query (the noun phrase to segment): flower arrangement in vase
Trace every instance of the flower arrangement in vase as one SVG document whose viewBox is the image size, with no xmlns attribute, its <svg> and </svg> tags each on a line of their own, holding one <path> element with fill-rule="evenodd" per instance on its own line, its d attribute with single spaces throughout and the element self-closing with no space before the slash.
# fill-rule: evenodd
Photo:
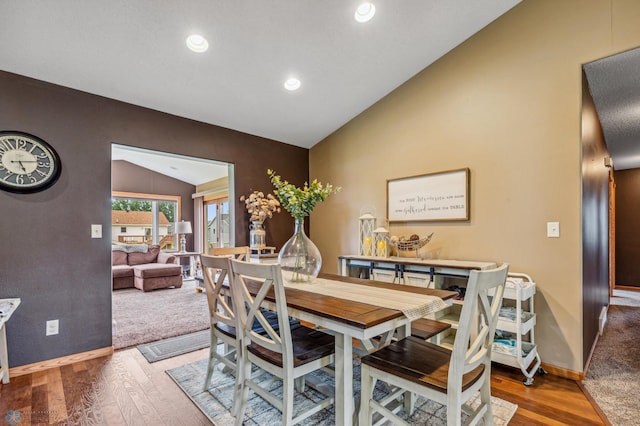
<svg viewBox="0 0 640 426">
<path fill-rule="evenodd" d="M 248 196 L 241 196 L 240 201 L 244 202 L 250 217 L 251 224 L 250 227 L 250 247 L 255 248 L 262 248 L 266 247 L 266 232 L 263 227 L 263 223 L 267 218 L 271 218 L 275 212 L 281 212 L 280 204 L 273 194 L 270 193 L 266 195 L 260 191 L 254 191 Z"/>
<path fill-rule="evenodd" d="M 309 185 L 306 181 L 302 188 L 296 186 L 281 178 L 275 171 L 269 169 L 267 172 L 270 177 L 271 182 L 275 188 L 274 192 L 282 207 L 291 214 L 295 221 L 295 230 L 293 235 L 284 245 L 280 251 L 278 257 L 285 280 L 292 282 L 307 282 L 317 277 L 322 265 L 322 259 L 319 251 L 315 245 L 306 235 L 304 231 L 304 218 L 310 214 L 318 203 L 324 201 L 329 195 L 339 192 L 341 188 L 329 184 L 323 185 L 315 179 Z"/>
</svg>

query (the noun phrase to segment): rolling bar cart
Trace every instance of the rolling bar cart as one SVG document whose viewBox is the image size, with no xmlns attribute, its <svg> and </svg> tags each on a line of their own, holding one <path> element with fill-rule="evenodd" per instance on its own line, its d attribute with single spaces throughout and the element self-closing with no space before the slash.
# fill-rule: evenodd
<svg viewBox="0 0 640 426">
<path fill-rule="evenodd" d="M 527 386 L 533 385 L 535 372 L 542 375 L 547 373 L 541 366 L 541 359 L 538 353 L 535 337 L 534 328 L 536 324 L 536 316 L 534 308 L 534 297 L 536 290 L 536 285 L 528 274 L 512 272 L 508 274 L 503 300 L 503 304 L 496 329 L 496 338 L 494 342 L 492 353 L 492 360 L 499 363 L 519 368 L 525 376 L 523 383 Z"/>
</svg>

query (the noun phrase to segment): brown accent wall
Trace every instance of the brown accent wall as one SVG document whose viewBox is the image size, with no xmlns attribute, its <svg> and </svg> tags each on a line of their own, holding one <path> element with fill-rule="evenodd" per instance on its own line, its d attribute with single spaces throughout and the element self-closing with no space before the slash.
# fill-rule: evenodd
<svg viewBox="0 0 640 426">
<path fill-rule="evenodd" d="M 111 173 L 112 171 L 112 191 L 129 192 L 145 194 L 172 195 L 181 197 L 180 214 L 179 219 L 192 222 L 194 217 L 194 206 L 192 194 L 196 192 L 195 186 L 122 160 L 112 161 Z M 193 234 L 186 234 L 186 247 L 189 252 L 193 250 Z"/>
<path fill-rule="evenodd" d="M 640 287 L 640 268 L 639 264 L 640 254 L 640 218 L 638 212 L 640 212 L 640 169 L 615 171 L 616 193 L 616 209 L 615 213 L 616 229 L 616 238 L 615 243 L 616 257 L 615 261 L 616 275 L 615 285 L 625 286 Z"/>
<path fill-rule="evenodd" d="M 62 173 L 58 182 L 46 191 L 27 195 L 0 192 L 0 234 L 4 248 L 0 265 L 0 297 L 20 297 L 23 303 L 8 323 L 9 363 L 13 367 L 111 346 L 111 267 L 110 238 L 90 239 L 90 224 L 101 224 L 106 230 L 111 222 L 111 144 L 114 143 L 227 162 L 235 164 L 234 202 L 238 215 L 235 224 L 236 240 L 239 245 L 248 242 L 247 213 L 237 198 L 256 189 L 266 191 L 272 189 L 265 169 L 275 169 L 290 181 L 299 184 L 308 179 L 308 150 L 290 145 L 182 118 L 9 73 L 0 71 L 0 129 L 24 131 L 42 138 L 56 149 L 62 160 Z M 269 221 L 272 243 L 280 247 L 292 233 L 293 222 L 287 214 L 280 214 Z M 60 319 L 60 335 L 45 337 L 45 321 Z"/>
<path fill-rule="evenodd" d="M 599 330 L 599 318 L 602 308 L 609 304 L 609 170 L 604 164 L 604 158 L 609 156 L 603 133 L 586 77 L 583 71 L 582 78 L 582 198 L 582 279 L 583 355 L 583 368 L 587 363 L 591 348 L 597 337 Z"/>
</svg>

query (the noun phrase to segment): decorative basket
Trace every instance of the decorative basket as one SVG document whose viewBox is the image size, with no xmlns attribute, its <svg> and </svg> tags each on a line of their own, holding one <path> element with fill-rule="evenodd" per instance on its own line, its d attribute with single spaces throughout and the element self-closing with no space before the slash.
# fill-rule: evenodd
<svg viewBox="0 0 640 426">
<path fill-rule="evenodd" d="M 426 245 L 431 239 L 434 233 L 430 233 L 427 237 L 416 240 L 390 241 L 389 242 L 392 246 L 396 247 L 399 252 L 404 252 L 415 251 L 416 257 L 418 257 L 418 250 Z"/>
</svg>

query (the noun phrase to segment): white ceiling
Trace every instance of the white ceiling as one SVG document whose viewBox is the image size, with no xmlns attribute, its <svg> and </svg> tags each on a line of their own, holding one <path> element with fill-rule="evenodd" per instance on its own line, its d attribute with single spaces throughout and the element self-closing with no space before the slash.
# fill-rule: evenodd
<svg viewBox="0 0 640 426">
<path fill-rule="evenodd" d="M 139 166 L 188 183 L 195 186 L 204 184 L 229 175 L 229 164 L 221 162 L 143 149 L 134 147 L 112 144 L 112 160 L 123 160 Z"/>
<path fill-rule="evenodd" d="M 607 146 L 612 158 L 615 169 L 619 170 L 640 168 L 640 47 L 601 59 L 584 65 L 585 72 L 589 83 L 589 87 L 596 107 Z"/>
<path fill-rule="evenodd" d="M 0 2 L 0 69 L 165 112 L 307 148 L 317 143 L 410 78 L 517 4 L 521 0 L 372 0 L 378 12 L 369 23 L 359 24 L 352 18 L 360 0 L 185 0 L 181 1 L 159 0 L 5 0 Z M 208 38 L 210 48 L 205 54 L 196 54 L 186 49 L 185 38 L 194 31 Z M 287 92 L 282 84 L 290 75 L 300 78 L 303 86 L 296 92 Z"/>
</svg>

